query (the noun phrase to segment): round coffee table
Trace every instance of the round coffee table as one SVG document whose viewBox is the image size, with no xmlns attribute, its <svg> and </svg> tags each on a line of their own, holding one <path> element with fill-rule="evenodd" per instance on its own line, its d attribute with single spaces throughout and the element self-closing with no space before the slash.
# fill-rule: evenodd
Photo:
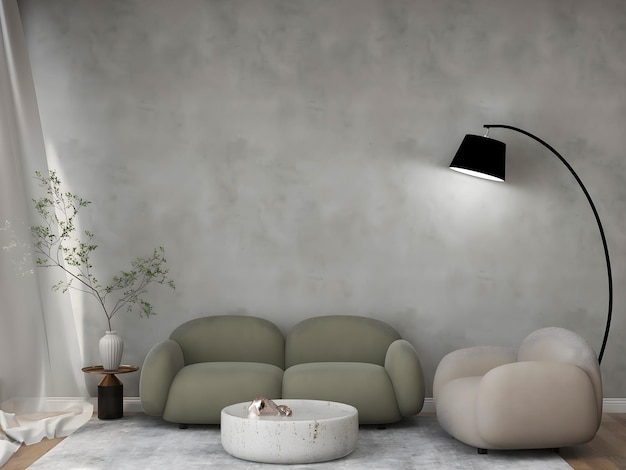
<svg viewBox="0 0 626 470">
<path fill-rule="evenodd" d="M 248 418 L 249 402 L 234 404 L 221 410 L 221 440 L 224 450 L 235 457 L 256 462 L 288 464 L 321 462 L 340 458 L 349 454 L 356 448 L 358 433 L 358 410 L 347 404 L 327 401 L 286 399 L 274 401 L 279 405 L 286 405 L 292 409 L 292 416 L 265 416 L 254 418 Z"/>
</svg>

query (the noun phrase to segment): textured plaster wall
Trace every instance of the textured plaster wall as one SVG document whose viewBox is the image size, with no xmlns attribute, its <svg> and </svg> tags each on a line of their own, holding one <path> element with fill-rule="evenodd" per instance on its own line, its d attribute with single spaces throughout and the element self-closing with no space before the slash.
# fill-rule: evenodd
<svg viewBox="0 0 626 470">
<path fill-rule="evenodd" d="M 96 266 L 103 280 L 159 244 L 166 248 L 176 292 L 157 287 L 150 295 L 159 316 L 148 320 L 122 314 L 113 321 L 127 342 L 124 362 L 140 365 L 149 348 L 182 322 L 202 315 L 233 313 L 257 315 L 274 321 L 285 331 L 301 319 L 320 314 L 359 314 L 387 320 L 417 347 L 426 371 L 429 396 L 435 367 L 445 353 L 468 345 L 491 344 L 515 345 L 532 330 L 549 325 L 565 326 L 583 335 L 596 350 L 600 349 L 607 307 L 607 282 L 601 242 L 592 213 L 580 189 L 562 164 L 538 143 L 512 131 L 492 130 L 491 135 L 508 143 L 508 181 L 504 184 L 482 182 L 446 169 L 465 133 L 481 133 L 483 123 L 507 123 L 539 135 L 565 155 L 588 187 L 604 223 L 613 262 L 615 286 L 615 320 L 602 366 L 607 397 L 626 397 L 625 297 L 626 143 L 626 2 L 616 0 L 500 1 L 419 0 L 179 0 L 25 0 L 20 2 L 50 161 L 68 187 L 94 202 L 80 223 L 94 231 L 100 246 Z M 95 343 L 106 327 L 91 299 L 76 299 L 84 306 L 84 364 L 98 363 Z M 124 376 L 126 395 L 138 395 L 138 373 Z"/>
</svg>

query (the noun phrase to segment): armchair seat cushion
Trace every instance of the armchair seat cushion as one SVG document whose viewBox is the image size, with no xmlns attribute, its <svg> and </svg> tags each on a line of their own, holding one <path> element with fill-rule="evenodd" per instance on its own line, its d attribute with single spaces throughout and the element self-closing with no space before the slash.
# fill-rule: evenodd
<svg viewBox="0 0 626 470">
<path fill-rule="evenodd" d="M 205 362 L 188 365 L 181 369 L 175 377 L 170 387 L 168 400 L 162 417 L 168 421 L 191 424 L 216 423 L 220 421 L 220 412 L 222 408 L 237 402 L 250 401 L 257 396 L 265 396 L 271 398 L 279 398 L 281 394 L 283 370 L 276 366 L 270 364 L 249 362 Z"/>
<path fill-rule="evenodd" d="M 380 365 L 368 363 L 340 362 L 317 362 L 294 365 L 286 370 L 283 379 L 283 398 L 313 399 L 335 401 L 349 404 L 359 409 L 359 421 L 363 424 L 377 424 L 396 421 L 401 418 L 393 387 L 386 370 Z"/>
<path fill-rule="evenodd" d="M 524 361 L 494 368 L 484 376 L 477 392 L 476 402 L 477 428 L 480 435 L 490 442 L 499 442 L 502 447 L 508 448 L 515 447 L 517 443 L 524 442 L 528 448 L 554 448 L 586 442 L 592 439 L 595 434 L 599 418 L 594 387 L 586 372 L 578 366 L 565 363 L 546 361 Z M 557 376 L 559 380 L 550 380 Z"/>
</svg>

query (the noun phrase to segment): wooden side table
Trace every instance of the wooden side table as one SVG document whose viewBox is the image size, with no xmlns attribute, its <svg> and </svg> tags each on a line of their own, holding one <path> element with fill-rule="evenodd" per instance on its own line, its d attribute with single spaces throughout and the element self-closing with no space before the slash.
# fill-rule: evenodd
<svg viewBox="0 0 626 470">
<path fill-rule="evenodd" d="M 128 365 L 122 365 L 116 370 L 104 370 L 103 366 L 92 366 L 81 368 L 84 373 L 105 375 L 98 385 L 98 418 L 103 420 L 108 419 L 118 419 L 123 417 L 123 384 L 115 375 L 120 374 L 134 372 L 140 369 L 136 366 Z"/>
</svg>

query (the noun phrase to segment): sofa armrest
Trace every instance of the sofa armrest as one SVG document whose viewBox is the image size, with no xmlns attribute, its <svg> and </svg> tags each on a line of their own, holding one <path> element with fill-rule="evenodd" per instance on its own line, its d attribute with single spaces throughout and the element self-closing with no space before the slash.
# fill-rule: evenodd
<svg viewBox="0 0 626 470">
<path fill-rule="evenodd" d="M 586 372 L 578 366 L 561 362 L 545 361 L 525 361 L 496 367 L 482 378 L 477 390 L 475 414 L 477 421 L 477 431 L 484 440 L 502 448 L 538 448 L 560 447 L 564 445 L 575 445 L 587 442 L 594 436 L 599 426 L 601 418 L 598 414 L 594 387 Z"/>
<path fill-rule="evenodd" d="M 144 361 L 141 373 L 139 385 L 139 389 L 141 404 L 145 413 L 149 415 L 158 416 L 162 416 L 166 405 L 170 387 L 173 380 L 177 374 L 184 366 L 184 359 L 182 350 L 177 342 L 169 339 L 155 345 L 148 353 Z"/>
<path fill-rule="evenodd" d="M 433 396 L 435 403 L 443 387 L 452 380 L 464 377 L 482 376 L 495 367 L 505 364 L 511 363 L 517 361 L 517 351 L 512 348 L 497 346 L 475 346 L 454 351 L 444 356 L 438 365 L 435 373 L 433 385 Z"/>
<path fill-rule="evenodd" d="M 396 398 L 401 416 L 411 416 L 420 412 L 423 405 L 425 393 L 425 387 L 423 371 L 418 355 L 413 346 L 406 340 L 399 339 L 393 342 L 389 347 L 386 354 L 384 366 L 390 378 L 395 392 Z"/>
</svg>

